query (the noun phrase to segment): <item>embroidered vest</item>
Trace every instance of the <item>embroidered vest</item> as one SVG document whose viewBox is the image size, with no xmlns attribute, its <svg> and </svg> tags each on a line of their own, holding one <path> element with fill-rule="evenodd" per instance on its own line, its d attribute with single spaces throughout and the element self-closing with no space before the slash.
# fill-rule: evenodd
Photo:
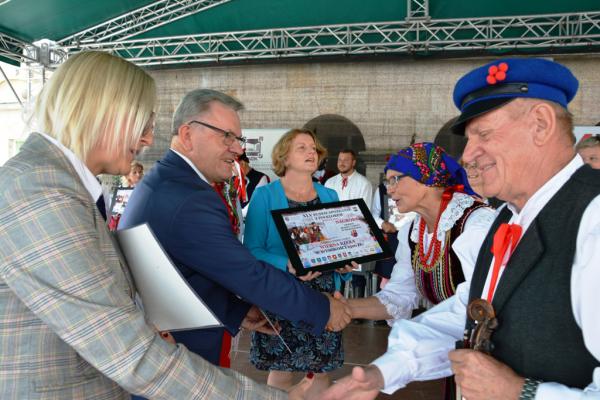
<svg viewBox="0 0 600 400">
<path fill-rule="evenodd" d="M 593 370 L 600 364 L 585 347 L 581 330 L 573 317 L 570 288 L 571 272 L 575 254 L 577 236 L 582 215 L 591 201 L 600 194 L 600 172 L 585 166 L 578 170 L 541 211 L 524 234 L 519 244 L 512 255 L 500 280 L 492 303 L 500 325 L 493 334 L 492 341 L 494 345 L 493 356 L 510 367 L 519 375 L 550 382 L 557 382 L 572 387 L 582 388 L 591 383 Z M 490 251 L 494 233 L 500 224 L 510 219 L 512 213 L 505 207 L 492 226 L 479 253 L 470 288 L 470 300 L 481 297 L 493 256 Z M 473 320 L 468 320 L 467 328 L 473 327 Z"/>
<path fill-rule="evenodd" d="M 457 220 L 452 228 L 446 232 L 444 247 L 437 262 L 430 271 L 426 271 L 420 266 L 417 246 L 410 238 L 410 234 L 407 239 L 411 252 L 412 267 L 415 275 L 415 283 L 421 295 L 426 298 L 433 304 L 437 304 L 454 295 L 457 286 L 465 280 L 460 261 L 451 246 L 455 239 L 462 234 L 464 227 L 466 221 L 473 211 L 483 207 L 488 207 L 483 203 L 477 201 L 465 210 L 462 216 Z M 414 221 L 408 231 L 412 232 Z"/>
</svg>

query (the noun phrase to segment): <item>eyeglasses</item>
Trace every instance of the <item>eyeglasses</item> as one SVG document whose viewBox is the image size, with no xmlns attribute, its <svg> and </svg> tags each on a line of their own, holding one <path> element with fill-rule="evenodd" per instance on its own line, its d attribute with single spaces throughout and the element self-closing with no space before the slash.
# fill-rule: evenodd
<svg viewBox="0 0 600 400">
<path fill-rule="evenodd" d="M 407 175 L 396 175 L 394 176 L 393 176 L 383 182 L 386 189 L 387 190 L 394 186 L 403 178 L 407 177 Z"/>
<path fill-rule="evenodd" d="M 236 136 L 233 132 L 222 129 L 201 121 L 193 120 L 188 123 L 188 125 L 194 123 L 204 126 L 214 131 L 223 134 L 224 144 L 228 146 L 232 145 L 236 140 L 241 147 L 245 146 L 247 142 L 247 138 L 242 136 Z"/>
</svg>

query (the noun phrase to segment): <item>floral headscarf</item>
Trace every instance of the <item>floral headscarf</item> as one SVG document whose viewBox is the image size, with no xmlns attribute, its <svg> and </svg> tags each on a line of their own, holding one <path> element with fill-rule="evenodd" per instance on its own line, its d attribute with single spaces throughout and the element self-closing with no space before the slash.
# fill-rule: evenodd
<svg viewBox="0 0 600 400">
<path fill-rule="evenodd" d="M 409 176 L 419 182 L 431 187 L 452 188 L 456 188 L 452 191 L 459 191 L 471 195 L 476 194 L 471 187 L 468 182 L 466 171 L 441 147 L 429 142 L 416 143 L 399 151 L 396 155 L 391 156 L 384 170 L 386 173 L 388 169 L 396 171 Z"/>
</svg>

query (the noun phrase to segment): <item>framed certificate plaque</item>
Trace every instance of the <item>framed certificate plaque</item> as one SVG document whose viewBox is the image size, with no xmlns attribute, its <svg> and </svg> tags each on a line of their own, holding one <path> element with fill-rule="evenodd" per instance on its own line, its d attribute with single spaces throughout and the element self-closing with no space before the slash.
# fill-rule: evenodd
<svg viewBox="0 0 600 400">
<path fill-rule="evenodd" d="M 362 198 L 332 203 L 327 203 L 303 207 L 275 210 L 271 211 L 276 225 L 292 265 L 296 270 L 298 275 L 303 275 L 311 271 L 326 271 L 342 267 L 353 261 L 361 263 L 389 258 L 393 255 Z"/>
</svg>

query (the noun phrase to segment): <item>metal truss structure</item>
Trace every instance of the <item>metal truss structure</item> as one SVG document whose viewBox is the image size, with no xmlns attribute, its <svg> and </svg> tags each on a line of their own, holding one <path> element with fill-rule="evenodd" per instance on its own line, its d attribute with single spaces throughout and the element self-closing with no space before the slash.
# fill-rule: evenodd
<svg viewBox="0 0 600 400">
<path fill-rule="evenodd" d="M 61 39 L 58 43 L 61 45 L 75 45 L 109 41 L 121 41 L 174 21 L 206 10 L 219 5 L 230 2 L 232 0 L 159 0 L 145 6 L 84 30 L 73 35 Z"/>
<path fill-rule="evenodd" d="M 0 56 L 17 62 L 37 62 L 37 58 L 35 54 L 31 54 L 30 49 L 32 44 L 18 39 L 0 32 Z"/>
<path fill-rule="evenodd" d="M 13 61 L 26 64 L 39 64 L 45 67 L 51 68 L 61 63 L 66 60 L 67 56 L 66 52 L 56 47 L 54 43 L 48 40 L 44 40 L 34 43 L 30 43 L 13 37 L 0 32 L 0 56 Z"/>
<path fill-rule="evenodd" d="M 429 0 L 407 0 L 407 15 L 406 20 L 418 19 L 429 19 Z"/>
<path fill-rule="evenodd" d="M 150 4 L 62 39 L 57 43 L 46 41 L 28 43 L 0 32 L 0 57 L 28 64 L 37 64 L 50 68 L 64 61 L 68 54 L 88 49 L 98 49 L 115 53 L 141 66 L 214 63 L 236 61 L 300 59 L 324 56 L 403 55 L 443 55 L 515 51 L 543 53 L 552 52 L 557 53 L 569 51 L 598 52 L 600 48 L 600 11 L 591 12 L 457 19 L 431 19 L 429 15 L 429 0 L 407 0 L 407 18 L 402 21 L 344 24 L 196 34 L 165 37 L 135 38 L 157 27 L 229 2 L 232 0 L 157 0 Z"/>
<path fill-rule="evenodd" d="M 157 0 L 148 5 L 132 11 L 62 39 L 57 43 L 45 39 L 35 43 L 30 43 L 0 32 L 0 56 L 20 63 L 40 65 L 45 68 L 52 68 L 66 60 L 67 54 L 60 46 L 77 46 L 111 40 L 115 41 L 124 40 L 188 16 L 207 10 L 216 6 L 230 2 L 232 0 Z"/>
<path fill-rule="evenodd" d="M 99 49 L 116 53 L 139 65 L 148 66 L 193 63 L 212 63 L 241 60 L 277 60 L 291 58 L 343 55 L 396 54 L 445 54 L 490 51 L 561 52 L 566 50 L 597 51 L 600 44 L 600 12 L 583 12 L 577 13 L 459 19 L 441 19 L 415 18 L 397 22 L 364 23 L 228 32 L 126 40 L 65 46 L 70 53 L 87 49 Z M 426 6 L 428 1 L 416 0 Z"/>
</svg>

